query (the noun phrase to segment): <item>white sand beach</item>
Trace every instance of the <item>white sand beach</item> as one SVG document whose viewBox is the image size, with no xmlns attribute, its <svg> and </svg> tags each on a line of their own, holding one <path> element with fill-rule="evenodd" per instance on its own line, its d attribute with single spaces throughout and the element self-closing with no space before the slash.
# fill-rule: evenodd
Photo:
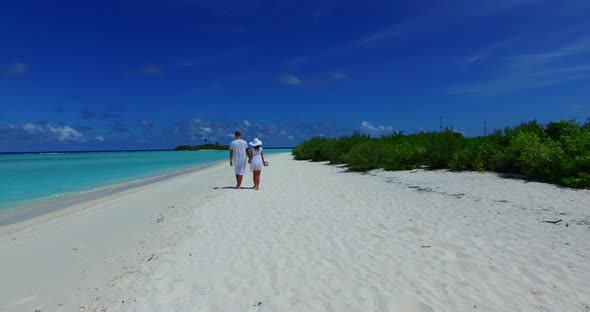
<svg viewBox="0 0 590 312">
<path fill-rule="evenodd" d="M 367 174 L 351 173 L 337 166 L 293 160 L 289 154 L 267 155 L 270 166 L 263 171 L 260 192 L 249 189 L 235 190 L 232 169 L 225 163 L 88 202 L 18 224 L 0 227 L 0 311 L 397 311 L 590 311 L 590 191 L 565 189 L 554 185 L 505 178 L 489 173 L 458 173 L 420 170 L 399 172 L 373 171 Z M 246 188 L 253 185 L 249 171 L 244 179 Z"/>
</svg>

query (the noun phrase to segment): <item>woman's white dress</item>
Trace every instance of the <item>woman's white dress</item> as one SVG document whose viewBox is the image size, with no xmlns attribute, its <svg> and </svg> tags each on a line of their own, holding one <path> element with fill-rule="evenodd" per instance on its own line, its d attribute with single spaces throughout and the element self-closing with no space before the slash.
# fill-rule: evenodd
<svg viewBox="0 0 590 312">
<path fill-rule="evenodd" d="M 253 148 L 252 149 L 252 161 L 251 159 L 250 167 L 251 171 L 260 170 L 262 170 L 264 166 L 261 155 L 263 150 L 262 146 L 258 150 Z"/>
</svg>

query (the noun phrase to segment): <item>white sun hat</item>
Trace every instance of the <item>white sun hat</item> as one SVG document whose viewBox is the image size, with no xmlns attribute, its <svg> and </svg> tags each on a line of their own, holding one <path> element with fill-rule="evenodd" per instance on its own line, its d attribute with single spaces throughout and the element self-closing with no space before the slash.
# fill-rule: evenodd
<svg viewBox="0 0 590 312">
<path fill-rule="evenodd" d="M 249 143 L 250 145 L 254 147 L 255 146 L 263 145 L 262 144 L 262 140 L 261 142 L 258 138 L 254 138 L 252 142 Z"/>
</svg>

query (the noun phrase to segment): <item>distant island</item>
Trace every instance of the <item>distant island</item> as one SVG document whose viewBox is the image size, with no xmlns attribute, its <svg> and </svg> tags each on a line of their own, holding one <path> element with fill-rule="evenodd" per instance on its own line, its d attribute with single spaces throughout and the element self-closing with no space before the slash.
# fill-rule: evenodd
<svg viewBox="0 0 590 312">
<path fill-rule="evenodd" d="M 209 150 L 227 150 L 229 149 L 229 145 L 221 145 L 214 143 L 216 144 L 205 144 L 192 146 L 188 145 L 184 145 L 178 146 L 174 148 L 174 151 L 188 151 Z"/>
</svg>

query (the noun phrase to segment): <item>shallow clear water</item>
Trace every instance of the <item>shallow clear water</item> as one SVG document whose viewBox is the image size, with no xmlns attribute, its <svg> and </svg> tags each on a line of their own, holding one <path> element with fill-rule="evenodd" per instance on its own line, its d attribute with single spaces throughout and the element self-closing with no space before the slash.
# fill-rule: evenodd
<svg viewBox="0 0 590 312">
<path fill-rule="evenodd" d="M 192 152 L 155 151 L 151 152 L 114 152 L 68 153 L 24 154 L 8 154 L 0 155 L 0 211 L 40 201 L 73 195 L 77 193 L 112 184 L 177 170 L 193 166 L 206 164 L 228 159 L 228 151 L 202 151 Z M 264 154 L 286 152 L 290 150 L 276 150 L 267 149 Z"/>
</svg>

